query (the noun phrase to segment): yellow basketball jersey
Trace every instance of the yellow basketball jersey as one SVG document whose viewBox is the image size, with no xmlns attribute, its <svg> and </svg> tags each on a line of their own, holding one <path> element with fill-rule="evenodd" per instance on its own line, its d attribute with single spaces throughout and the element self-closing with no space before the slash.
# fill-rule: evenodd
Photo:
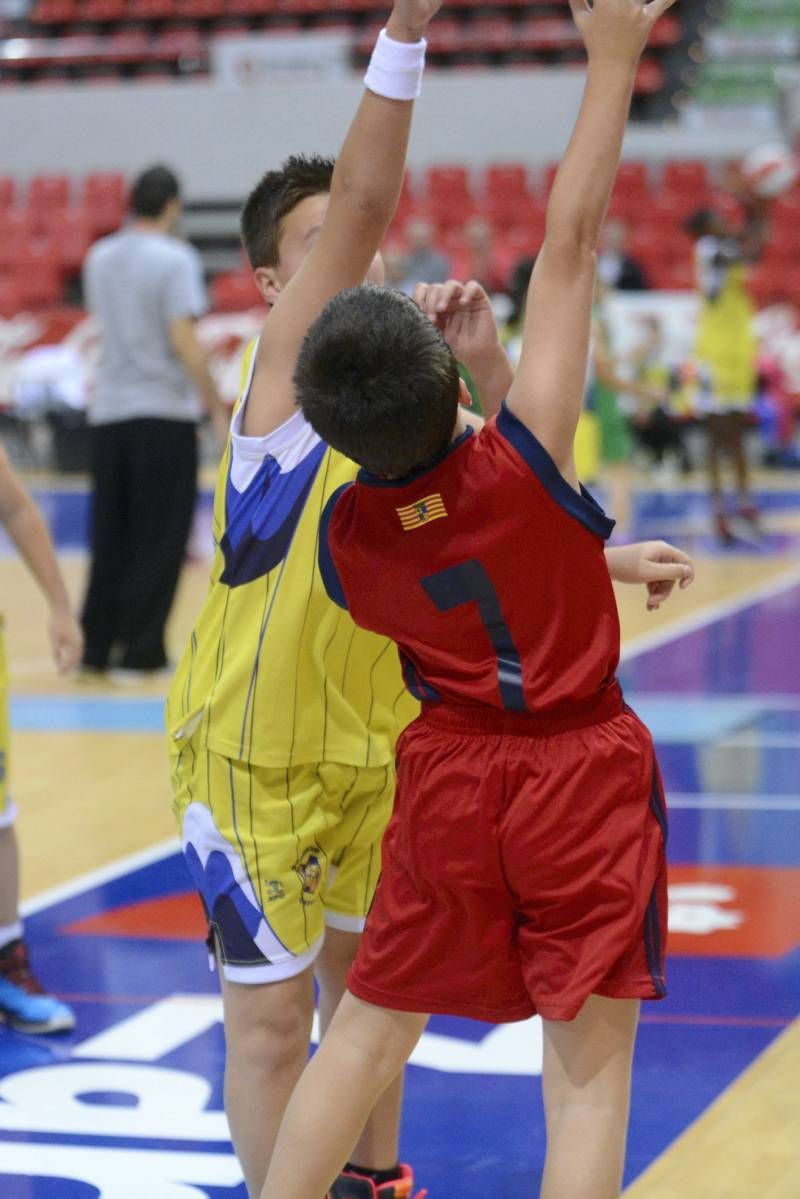
<svg viewBox="0 0 800 1199">
<path fill-rule="evenodd" d="M 255 345 L 249 346 L 244 362 L 242 395 L 216 484 L 213 527 L 216 549 L 209 592 L 177 670 L 167 702 L 167 725 L 175 747 L 195 729 L 210 751 L 263 766 L 287 766 L 328 761 L 363 767 L 384 766 L 393 759 L 397 735 L 419 710 L 403 684 L 397 651 L 392 642 L 356 627 L 349 616 L 328 599 L 317 565 L 319 520 L 328 498 L 339 486 L 353 481 L 358 467 L 322 443 L 299 412 L 267 438 L 243 438 L 238 431 L 254 367 Z"/>
<path fill-rule="evenodd" d="M 758 341 L 754 324 L 755 309 L 746 288 L 746 270 L 740 262 L 718 265 L 714 256 L 718 242 L 714 237 L 700 240 L 696 249 L 696 265 L 702 300 L 698 319 L 695 352 L 699 361 L 709 375 L 711 408 L 737 408 L 749 405 L 754 397 L 757 384 Z"/>
</svg>

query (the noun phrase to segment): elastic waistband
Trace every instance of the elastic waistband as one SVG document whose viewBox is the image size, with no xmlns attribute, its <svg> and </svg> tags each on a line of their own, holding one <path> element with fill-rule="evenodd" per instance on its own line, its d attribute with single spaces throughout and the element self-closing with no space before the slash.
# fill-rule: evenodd
<svg viewBox="0 0 800 1199">
<path fill-rule="evenodd" d="M 480 706 L 440 704 L 422 704 L 421 720 L 433 727 L 462 734 L 546 737 L 599 724 L 614 718 L 625 709 L 621 688 L 616 681 L 597 694 L 561 707 L 539 712 L 517 712 Z"/>
</svg>

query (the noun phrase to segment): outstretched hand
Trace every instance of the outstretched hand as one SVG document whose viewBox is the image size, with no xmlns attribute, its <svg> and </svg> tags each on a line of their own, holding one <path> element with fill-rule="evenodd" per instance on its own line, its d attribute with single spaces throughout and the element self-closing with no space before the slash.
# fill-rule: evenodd
<svg viewBox="0 0 800 1199">
<path fill-rule="evenodd" d="M 627 546 L 609 548 L 606 552 L 610 572 L 615 581 L 634 584 L 645 584 L 647 589 L 647 611 L 655 611 L 670 596 L 676 583 L 683 590 L 693 582 L 695 575 L 692 559 L 685 553 L 663 541 L 648 541 Z"/>
<path fill-rule="evenodd" d="M 659 17 L 677 0 L 651 0 L 647 3 L 637 0 L 593 0 L 591 6 L 587 0 L 569 0 L 574 19 L 586 47 L 589 58 L 608 61 L 635 63 L 643 51 L 653 27 Z"/>
<path fill-rule="evenodd" d="M 387 33 L 393 40 L 413 42 L 419 41 L 425 34 L 428 24 L 442 6 L 443 0 L 395 0 L 391 15 L 387 24 Z"/>
<path fill-rule="evenodd" d="M 413 294 L 414 301 L 425 315 L 437 326 L 457 359 L 468 367 L 477 359 L 495 354 L 499 343 L 498 331 L 490 299 L 480 283 L 472 281 L 465 284 L 455 280 L 450 280 L 445 283 L 429 284 L 419 282 Z"/>
</svg>

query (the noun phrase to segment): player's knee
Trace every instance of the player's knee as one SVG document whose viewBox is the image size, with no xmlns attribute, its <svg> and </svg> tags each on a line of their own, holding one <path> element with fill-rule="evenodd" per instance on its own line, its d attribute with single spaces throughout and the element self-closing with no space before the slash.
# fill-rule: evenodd
<svg viewBox="0 0 800 1199">
<path fill-rule="evenodd" d="M 308 1053 L 313 1015 L 313 992 L 310 978 L 253 987 L 237 987 L 233 997 L 231 986 L 226 987 L 226 1043 L 229 1057 L 247 1064 L 248 1068 L 268 1074 L 295 1069 L 298 1061 L 305 1061 Z M 243 996 L 238 993 L 243 990 L 250 993 Z"/>
<path fill-rule="evenodd" d="M 359 934 L 328 928 L 326 932 L 324 943 L 315 966 L 315 974 L 320 987 L 326 998 L 335 1006 L 343 996 L 346 986 L 347 975 L 356 955 L 360 938 Z"/>
</svg>

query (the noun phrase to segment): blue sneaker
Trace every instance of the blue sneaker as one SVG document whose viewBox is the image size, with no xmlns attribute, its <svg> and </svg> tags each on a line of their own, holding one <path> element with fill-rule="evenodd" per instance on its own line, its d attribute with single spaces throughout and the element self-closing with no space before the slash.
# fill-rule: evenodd
<svg viewBox="0 0 800 1199">
<path fill-rule="evenodd" d="M 38 1034 L 68 1031 L 75 1027 L 75 1014 L 69 1007 L 54 997 L 46 994 L 30 969 L 27 947 L 19 938 L 0 950 L 0 1021 L 19 1031 Z"/>
</svg>

